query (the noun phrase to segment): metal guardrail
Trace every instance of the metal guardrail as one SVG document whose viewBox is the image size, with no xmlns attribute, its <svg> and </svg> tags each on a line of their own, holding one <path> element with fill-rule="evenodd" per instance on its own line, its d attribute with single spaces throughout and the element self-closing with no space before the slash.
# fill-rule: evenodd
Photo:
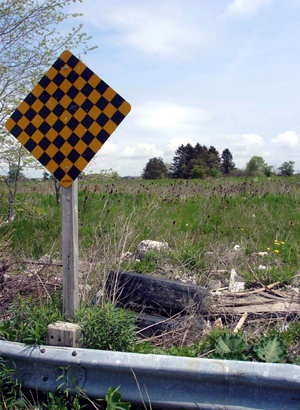
<svg viewBox="0 0 300 410">
<path fill-rule="evenodd" d="M 55 391 L 62 380 L 57 380 L 67 366 L 68 385 L 72 389 L 74 381 L 77 387 L 82 388 L 89 397 L 103 398 L 110 386 L 119 386 L 123 399 L 133 404 L 141 404 L 143 400 L 147 406 L 149 398 L 153 408 L 163 409 L 240 410 L 260 409 L 269 410 L 291 410 L 300 409 L 300 366 L 285 364 L 254 363 L 246 362 L 191 358 L 157 355 L 147 355 L 73 348 L 42 346 L 35 347 L 12 342 L 0 341 L 0 355 L 4 358 L 15 362 L 18 376 L 23 378 L 24 387 L 46 391 Z"/>
</svg>

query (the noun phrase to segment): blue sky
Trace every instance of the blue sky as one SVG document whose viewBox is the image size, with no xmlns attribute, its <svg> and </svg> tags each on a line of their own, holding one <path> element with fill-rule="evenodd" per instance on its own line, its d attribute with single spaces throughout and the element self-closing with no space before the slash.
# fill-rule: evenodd
<svg viewBox="0 0 300 410">
<path fill-rule="evenodd" d="M 268 164 L 278 167 L 285 161 L 294 160 L 296 169 L 300 169 L 300 102 L 300 49 L 300 0 L 90 0 L 85 0 L 80 4 L 72 4 L 71 12 L 81 12 L 85 15 L 80 20 L 98 48 L 82 58 L 84 62 L 132 105 L 132 111 L 99 152 L 89 170 L 113 168 L 123 175 L 140 175 L 148 159 L 159 155 L 167 162 L 171 162 L 177 147 L 188 142 L 215 146 L 220 151 L 229 148 L 238 167 L 243 168 L 252 155 L 262 156 Z"/>
</svg>

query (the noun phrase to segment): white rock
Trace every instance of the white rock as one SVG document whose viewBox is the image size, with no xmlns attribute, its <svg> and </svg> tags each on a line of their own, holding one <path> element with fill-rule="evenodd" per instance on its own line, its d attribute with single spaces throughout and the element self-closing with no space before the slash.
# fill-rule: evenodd
<svg viewBox="0 0 300 410">
<path fill-rule="evenodd" d="M 261 270 L 266 270 L 267 268 L 267 267 L 263 265 L 259 265 L 258 269 Z"/>
<path fill-rule="evenodd" d="M 238 251 L 242 250 L 241 246 L 237 244 L 237 246 L 236 244 L 233 248 L 233 250 L 237 252 Z"/>
<path fill-rule="evenodd" d="M 138 259 L 142 260 L 146 253 L 148 253 L 152 251 L 160 252 L 169 248 L 169 247 L 168 243 L 164 242 L 155 241 L 149 240 L 145 240 L 141 242 L 140 242 L 137 247 L 132 256 L 134 259 Z"/>
<path fill-rule="evenodd" d="M 245 286 L 245 279 L 239 276 L 233 268 L 231 271 L 229 287 L 228 288 L 229 292 L 239 292 L 243 291 Z"/>
<path fill-rule="evenodd" d="M 258 252 L 257 255 L 262 256 L 268 255 L 268 252 Z"/>
</svg>

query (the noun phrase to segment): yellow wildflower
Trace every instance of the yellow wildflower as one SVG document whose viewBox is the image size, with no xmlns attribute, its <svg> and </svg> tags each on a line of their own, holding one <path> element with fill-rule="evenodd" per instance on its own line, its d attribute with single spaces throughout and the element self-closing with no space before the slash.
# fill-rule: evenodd
<svg viewBox="0 0 300 410">
<path fill-rule="evenodd" d="M 280 243 L 283 245 L 285 245 L 285 242 L 283 241 Z"/>
<path fill-rule="evenodd" d="M 271 248 L 267 247 L 267 251 L 270 251 L 270 249 Z"/>
<path fill-rule="evenodd" d="M 274 251 L 277 255 L 279 252 L 279 250 L 275 249 Z"/>
</svg>

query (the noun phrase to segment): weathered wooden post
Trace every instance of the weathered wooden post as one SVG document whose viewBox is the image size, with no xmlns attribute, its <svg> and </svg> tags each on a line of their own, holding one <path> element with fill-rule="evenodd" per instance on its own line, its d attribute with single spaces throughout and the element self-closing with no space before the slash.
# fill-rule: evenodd
<svg viewBox="0 0 300 410">
<path fill-rule="evenodd" d="M 63 311 L 67 319 L 74 319 L 75 313 L 79 306 L 78 261 L 78 182 L 77 178 L 69 188 L 62 187 L 62 242 L 63 264 Z"/>
</svg>

